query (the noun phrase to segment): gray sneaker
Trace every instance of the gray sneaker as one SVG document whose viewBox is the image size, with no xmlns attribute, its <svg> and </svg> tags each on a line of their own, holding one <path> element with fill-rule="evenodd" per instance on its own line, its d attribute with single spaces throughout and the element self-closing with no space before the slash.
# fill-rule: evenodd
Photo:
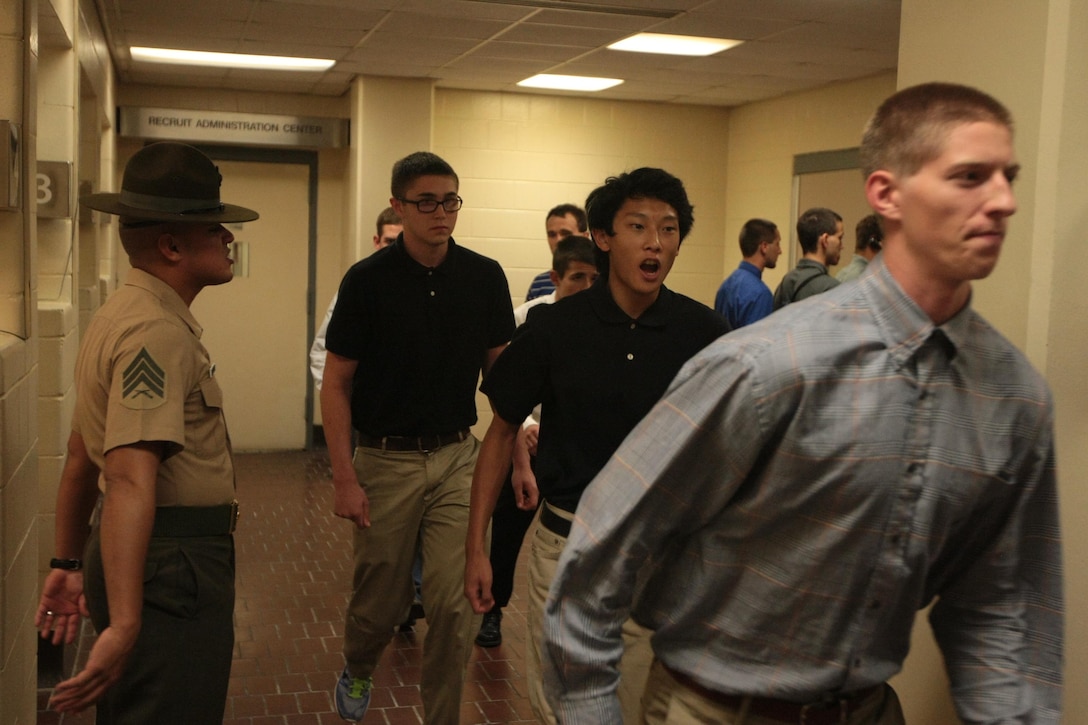
<svg viewBox="0 0 1088 725">
<path fill-rule="evenodd" d="M 336 685 L 334 697 L 338 713 L 344 720 L 351 722 L 360 722 L 366 714 L 371 697 L 372 685 L 372 678 L 361 679 L 352 677 L 346 666 Z"/>
</svg>

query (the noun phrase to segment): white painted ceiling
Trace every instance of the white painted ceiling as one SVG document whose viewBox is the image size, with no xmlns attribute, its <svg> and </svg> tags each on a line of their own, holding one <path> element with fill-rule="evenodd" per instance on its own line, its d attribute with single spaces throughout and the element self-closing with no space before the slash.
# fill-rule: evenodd
<svg viewBox="0 0 1088 725">
<path fill-rule="evenodd" d="M 900 0 L 380 0 L 94 0 L 121 83 L 189 86 L 339 96 L 345 92 L 353 75 L 368 75 L 432 79 L 438 87 L 517 92 L 516 82 L 539 72 L 623 78 L 626 82 L 593 97 L 690 104 L 732 106 L 892 70 L 897 66 Z M 322 74 L 189 68 L 132 62 L 128 50 L 133 45 L 216 51 L 331 58 L 337 63 Z M 606 45 L 640 31 L 735 38 L 746 43 L 709 58 L 688 58 L 611 51 Z M 48 33 L 48 21 L 43 17 L 41 33 Z"/>
</svg>

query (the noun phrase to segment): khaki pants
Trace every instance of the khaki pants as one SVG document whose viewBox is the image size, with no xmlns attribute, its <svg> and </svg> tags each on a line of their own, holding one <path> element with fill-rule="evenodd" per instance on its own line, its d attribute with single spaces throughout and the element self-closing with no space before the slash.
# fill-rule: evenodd
<svg viewBox="0 0 1088 725">
<path fill-rule="evenodd" d="M 474 635 L 480 623 L 463 594 L 466 539 L 471 479 L 480 442 L 472 436 L 462 442 L 448 445 L 429 453 L 384 451 L 361 447 L 355 449 L 354 464 L 358 479 L 369 497 L 371 528 L 355 530 L 354 542 L 355 564 L 353 591 L 346 618 L 344 652 L 350 674 L 360 679 L 370 676 L 413 600 L 412 569 L 418 544 L 422 559 L 422 593 L 428 626 L 422 661 L 421 691 L 426 724 L 447 725 L 458 722 L 464 677 Z"/>
<path fill-rule="evenodd" d="M 659 661 L 655 660 L 652 665 L 643 700 L 646 725 L 782 725 L 782 721 L 748 714 L 743 701 L 739 708 L 727 707 L 703 696 L 677 681 Z M 882 694 L 873 695 L 845 721 L 846 725 L 906 725 L 896 693 L 890 686 L 885 685 Z"/>
<path fill-rule="evenodd" d="M 558 560 L 566 543 L 566 538 L 558 535 L 540 524 L 539 509 L 534 524 L 528 574 L 528 588 L 529 609 L 528 616 L 529 634 L 526 669 L 530 703 L 538 722 L 556 725 L 557 719 L 546 699 L 542 674 L 543 615 L 548 592 L 557 570 Z M 632 725 L 642 722 L 640 700 L 653 657 L 649 642 L 651 632 L 629 619 L 623 626 L 624 652 L 619 663 L 620 679 L 618 694 L 625 724 Z M 552 511 L 564 518 L 571 518 L 570 514 L 552 506 Z"/>
</svg>

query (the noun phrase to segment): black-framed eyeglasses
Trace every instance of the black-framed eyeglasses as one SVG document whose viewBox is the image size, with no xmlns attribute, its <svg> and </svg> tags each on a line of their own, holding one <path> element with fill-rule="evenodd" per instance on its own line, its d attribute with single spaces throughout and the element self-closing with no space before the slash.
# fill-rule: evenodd
<svg viewBox="0 0 1088 725">
<path fill-rule="evenodd" d="M 440 201 L 435 199 L 424 199 L 418 200 L 400 199 L 401 202 L 415 205 L 420 213 L 431 213 L 437 210 L 440 204 L 446 212 L 455 212 L 462 208 L 463 201 L 460 196 L 446 198 Z"/>
</svg>

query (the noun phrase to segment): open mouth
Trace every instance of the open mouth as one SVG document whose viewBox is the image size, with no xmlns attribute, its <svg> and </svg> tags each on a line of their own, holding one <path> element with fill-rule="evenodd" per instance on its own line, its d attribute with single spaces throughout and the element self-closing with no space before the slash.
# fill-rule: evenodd
<svg viewBox="0 0 1088 725">
<path fill-rule="evenodd" d="M 649 259 L 642 262 L 640 266 L 640 269 L 647 274 L 650 275 L 656 274 L 660 268 L 660 262 L 657 260 Z"/>
</svg>

